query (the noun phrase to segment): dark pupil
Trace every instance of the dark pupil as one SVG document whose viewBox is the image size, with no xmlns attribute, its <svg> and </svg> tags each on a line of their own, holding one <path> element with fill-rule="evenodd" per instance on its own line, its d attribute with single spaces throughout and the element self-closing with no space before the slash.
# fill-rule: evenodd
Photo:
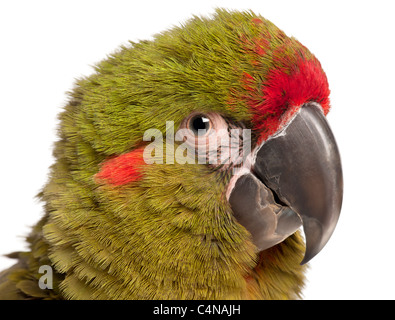
<svg viewBox="0 0 395 320">
<path fill-rule="evenodd" d="M 193 119 L 192 120 L 192 127 L 191 125 L 192 130 L 195 134 L 199 134 L 199 131 L 197 130 L 203 130 L 207 131 L 209 129 L 210 125 L 208 118 L 206 118 L 202 116 L 198 116 Z M 206 132 L 200 132 L 202 135 L 202 133 L 204 134 Z"/>
</svg>

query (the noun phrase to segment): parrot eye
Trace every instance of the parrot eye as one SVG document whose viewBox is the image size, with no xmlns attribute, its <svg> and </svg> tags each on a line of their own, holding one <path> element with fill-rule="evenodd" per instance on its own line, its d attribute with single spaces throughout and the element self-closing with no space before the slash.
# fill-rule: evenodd
<svg viewBox="0 0 395 320">
<path fill-rule="evenodd" d="M 186 150 L 186 146 L 191 153 L 193 152 L 197 158 L 198 164 L 206 164 L 213 165 L 217 168 L 227 168 L 231 165 L 233 166 L 242 164 L 240 150 L 244 150 L 243 143 L 249 141 L 247 136 L 242 133 L 244 126 L 242 123 L 235 123 L 230 117 L 224 117 L 220 114 L 215 112 L 209 112 L 205 113 L 197 112 L 193 112 L 183 119 L 175 136 L 175 141 L 183 141 L 182 150 Z"/>
<path fill-rule="evenodd" d="M 212 112 L 204 113 L 194 112 L 183 120 L 180 126 L 180 129 L 188 129 L 185 133 L 186 137 L 192 140 L 197 144 L 207 144 L 207 138 L 215 136 L 222 132 L 227 135 L 228 124 L 222 116 L 216 113 Z"/>
<path fill-rule="evenodd" d="M 200 114 L 199 114 L 190 118 L 187 124 L 187 128 L 191 130 L 196 136 L 200 136 L 204 135 L 208 132 L 209 132 L 212 126 L 212 124 L 210 120 L 207 116 Z"/>
</svg>

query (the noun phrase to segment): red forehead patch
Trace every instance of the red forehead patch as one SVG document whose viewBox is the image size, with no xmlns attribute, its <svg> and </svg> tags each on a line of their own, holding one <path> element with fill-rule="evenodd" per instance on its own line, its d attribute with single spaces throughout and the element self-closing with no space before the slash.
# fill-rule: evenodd
<svg viewBox="0 0 395 320">
<path fill-rule="evenodd" d="M 314 59 L 310 60 L 305 60 L 301 57 L 298 63 L 288 73 L 281 69 L 275 69 L 270 71 L 260 89 L 258 89 L 255 80 L 251 75 L 245 74 L 242 80 L 245 88 L 250 94 L 246 97 L 246 101 L 253 114 L 253 120 L 254 129 L 261 133 L 259 141 L 264 141 L 271 135 L 275 133 L 279 128 L 281 117 L 285 112 L 293 108 L 296 108 L 307 102 L 313 101 L 321 104 L 324 111 L 325 115 L 329 112 L 329 94 L 330 92 L 327 79 L 318 60 Z"/>
</svg>

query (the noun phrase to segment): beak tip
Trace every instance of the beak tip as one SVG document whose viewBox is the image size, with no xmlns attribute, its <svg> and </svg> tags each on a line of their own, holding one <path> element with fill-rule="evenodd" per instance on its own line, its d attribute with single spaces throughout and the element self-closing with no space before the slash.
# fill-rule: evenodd
<svg viewBox="0 0 395 320">
<path fill-rule="evenodd" d="M 306 254 L 300 264 L 302 266 L 308 263 L 313 257 L 307 257 Z"/>
<path fill-rule="evenodd" d="M 307 249 L 306 252 L 300 264 L 300 265 L 304 265 L 308 263 L 311 260 L 318 254 L 320 250 L 319 250 L 316 252 L 307 252 Z"/>
<path fill-rule="evenodd" d="M 303 229 L 305 234 L 306 242 L 306 251 L 303 259 L 301 265 L 305 264 L 318 254 L 325 246 L 329 240 L 335 228 L 336 224 L 335 222 L 328 226 L 324 225 L 317 218 L 309 217 L 303 216 Z"/>
</svg>

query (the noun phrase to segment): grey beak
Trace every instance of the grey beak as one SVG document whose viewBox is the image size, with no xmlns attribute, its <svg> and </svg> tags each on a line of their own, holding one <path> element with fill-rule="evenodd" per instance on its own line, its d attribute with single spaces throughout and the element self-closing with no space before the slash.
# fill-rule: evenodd
<svg viewBox="0 0 395 320">
<path fill-rule="evenodd" d="M 306 240 L 306 251 L 302 264 L 306 263 L 319 253 L 328 241 L 332 234 L 339 218 L 342 203 L 343 189 L 343 182 L 341 162 L 335 139 L 320 106 L 314 103 L 310 103 L 303 106 L 284 128 L 257 148 L 255 161 L 253 161 L 251 173 L 241 175 L 235 183 L 228 199 L 237 220 L 249 230 L 257 247 L 263 250 L 283 240 L 298 229 L 302 222 Z M 265 197 L 266 193 L 270 195 Z"/>
</svg>

